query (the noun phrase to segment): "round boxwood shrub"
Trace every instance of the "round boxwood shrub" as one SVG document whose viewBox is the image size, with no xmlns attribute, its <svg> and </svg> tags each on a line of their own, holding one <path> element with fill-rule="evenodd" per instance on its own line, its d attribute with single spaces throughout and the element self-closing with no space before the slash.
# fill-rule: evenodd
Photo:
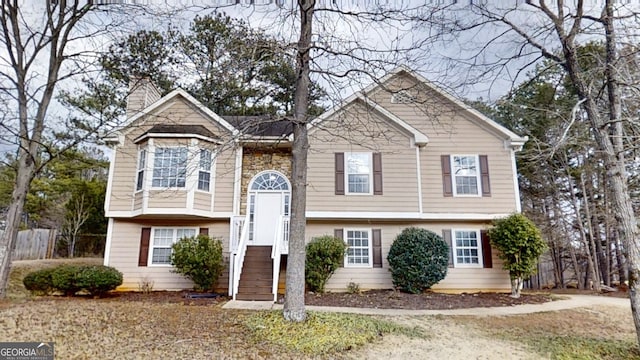
<svg viewBox="0 0 640 360">
<path fill-rule="evenodd" d="M 331 276 L 344 260 L 345 253 L 348 247 L 343 240 L 329 235 L 326 235 L 321 237 L 313 239 L 306 247 L 305 278 L 309 290 L 322 293 L 324 291 L 326 283 Z"/>
<path fill-rule="evenodd" d="M 421 293 L 446 277 L 449 255 L 449 247 L 441 237 L 429 230 L 411 227 L 403 230 L 397 237 L 391 247 L 387 258 L 392 276 L 393 285 L 402 291 L 412 293 Z"/>
<path fill-rule="evenodd" d="M 109 291 L 113 290 L 123 283 L 123 278 L 122 273 L 113 267 L 98 265 L 93 266 L 83 266 L 79 267 L 74 280 L 76 286 L 81 289 L 85 290 L 94 296 L 101 296 Z"/>
<path fill-rule="evenodd" d="M 51 276 L 52 282 L 52 287 L 56 290 L 62 292 L 66 296 L 72 296 L 82 288 L 77 286 L 75 281 L 76 275 L 80 270 L 79 266 L 73 265 L 62 265 L 53 269 Z"/>
<path fill-rule="evenodd" d="M 23 278 L 23 283 L 26 289 L 30 291 L 34 295 L 49 295 L 54 290 L 51 277 L 53 270 L 52 268 L 48 268 L 35 271 L 28 274 Z"/>
<path fill-rule="evenodd" d="M 113 267 L 92 265 L 61 265 L 56 267 L 35 271 L 27 274 L 23 280 L 26 289 L 30 291 L 35 295 L 46 295 L 55 291 L 60 292 L 67 296 L 74 296 L 78 291 L 83 290 L 94 296 L 100 296 L 109 291 L 113 290 L 123 282 L 123 277 L 121 273 Z"/>
<path fill-rule="evenodd" d="M 184 238 L 172 245 L 171 264 L 175 267 L 173 271 L 186 277 L 194 282 L 196 290 L 207 291 L 212 291 L 217 281 L 224 268 L 222 253 L 222 245 L 221 241 L 217 239 L 213 239 L 206 235 L 201 234 L 196 237 Z"/>
</svg>

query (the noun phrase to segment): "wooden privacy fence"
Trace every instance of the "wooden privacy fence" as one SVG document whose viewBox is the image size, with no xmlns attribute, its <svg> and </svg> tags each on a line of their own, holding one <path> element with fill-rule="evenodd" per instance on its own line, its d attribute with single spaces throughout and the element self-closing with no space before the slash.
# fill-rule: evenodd
<svg viewBox="0 0 640 360">
<path fill-rule="evenodd" d="M 14 260 L 23 260 L 46 259 L 52 258 L 55 250 L 56 234 L 56 229 L 31 229 L 29 230 L 24 230 L 19 232 L 12 258 Z"/>
</svg>

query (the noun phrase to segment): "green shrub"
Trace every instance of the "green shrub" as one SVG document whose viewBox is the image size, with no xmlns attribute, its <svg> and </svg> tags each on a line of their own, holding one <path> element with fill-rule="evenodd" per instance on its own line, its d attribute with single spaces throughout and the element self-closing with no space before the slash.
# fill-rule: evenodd
<svg viewBox="0 0 640 360">
<path fill-rule="evenodd" d="M 538 259 L 547 248 L 539 230 L 534 223 L 522 214 L 515 213 L 505 218 L 495 220 L 493 228 L 489 230 L 489 237 L 492 246 L 499 250 L 498 257 L 503 260 L 503 269 L 509 271 L 511 280 L 512 294 L 513 297 L 519 297 L 524 280 L 534 274 L 537 270 Z"/>
<path fill-rule="evenodd" d="M 344 260 L 345 253 L 347 249 L 346 243 L 341 239 L 328 235 L 316 238 L 306 245 L 305 277 L 309 290 L 316 292 L 323 292 L 327 281 Z"/>
<path fill-rule="evenodd" d="M 449 247 L 441 237 L 430 231 L 423 229 L 411 227 L 403 230 L 397 237 L 391 247 L 387 258 L 390 266 L 394 286 L 402 291 L 412 293 L 419 293 L 424 291 L 445 278 L 447 272 L 449 255 Z"/>
<path fill-rule="evenodd" d="M 121 273 L 114 268 L 106 266 L 90 265 L 62 265 L 54 268 L 40 270 L 27 274 L 23 281 L 25 287 L 34 294 L 38 295 L 43 294 L 45 295 L 55 291 L 61 292 L 67 296 L 72 296 L 80 290 L 84 290 L 95 296 L 100 296 L 122 284 L 123 279 Z"/>
<path fill-rule="evenodd" d="M 62 265 L 53 269 L 51 276 L 52 282 L 52 287 L 56 290 L 62 292 L 66 296 L 72 296 L 82 288 L 77 286 L 75 281 L 76 275 L 80 270 L 80 266 L 70 265 Z"/>
<path fill-rule="evenodd" d="M 26 289 L 30 291 L 34 295 L 49 295 L 53 290 L 52 280 L 52 276 L 53 269 L 44 269 L 32 272 L 26 275 L 23 280 L 23 283 Z"/>
<path fill-rule="evenodd" d="M 74 279 L 75 285 L 81 289 L 85 290 L 94 296 L 102 296 L 107 292 L 113 290 L 118 286 L 122 284 L 123 280 L 122 273 L 113 267 L 98 265 L 93 266 L 83 266 L 79 267 Z"/>
<path fill-rule="evenodd" d="M 221 241 L 217 239 L 213 239 L 206 235 L 199 235 L 194 238 L 184 238 L 180 240 L 172 246 L 171 264 L 176 268 L 173 271 L 186 277 L 193 281 L 197 290 L 209 291 L 213 289 L 218 279 L 224 268 L 222 253 L 222 245 Z"/>
</svg>

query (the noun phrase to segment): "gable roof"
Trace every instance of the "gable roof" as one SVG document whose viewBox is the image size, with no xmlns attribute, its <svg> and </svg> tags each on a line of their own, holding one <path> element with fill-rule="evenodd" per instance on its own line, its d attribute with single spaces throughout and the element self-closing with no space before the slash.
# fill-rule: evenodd
<svg viewBox="0 0 640 360">
<path fill-rule="evenodd" d="M 135 115 L 127 119 L 125 123 L 112 132 L 117 134 L 125 130 L 134 123 L 143 117 L 158 110 L 163 106 L 172 100 L 178 97 L 182 97 L 190 104 L 200 111 L 213 122 L 216 123 L 224 128 L 234 135 L 238 135 L 239 131 L 235 127 L 230 124 L 224 119 L 208 108 L 184 90 L 180 88 L 174 90 L 142 110 Z"/>
<path fill-rule="evenodd" d="M 400 65 L 388 74 L 383 77 L 379 80 L 379 83 L 383 83 L 400 74 L 404 73 L 412 77 L 435 92 L 441 95 L 448 100 L 477 119 L 481 125 L 485 125 L 510 141 L 511 146 L 522 146 L 528 139 L 528 137 L 521 137 L 505 127 L 501 125 L 446 91 L 433 83 L 418 73 L 404 65 Z M 368 92 L 378 86 L 377 84 L 371 84 L 364 92 Z"/>
<path fill-rule="evenodd" d="M 281 137 L 289 135 L 293 132 L 293 125 L 290 121 L 274 118 L 270 115 L 244 116 L 226 115 L 221 116 L 233 126 L 244 134 L 252 136 L 265 137 Z"/>
<path fill-rule="evenodd" d="M 517 149 L 521 148 L 528 139 L 528 137 L 522 137 L 494 121 L 436 85 L 418 73 L 403 65 L 400 65 L 374 83 L 368 86 L 361 91 L 354 93 L 338 105 L 310 122 L 309 126 L 310 128 L 318 126 L 324 121 L 356 101 L 364 101 L 368 106 L 382 114 L 388 119 L 415 135 L 416 144 L 419 144 L 418 137 L 421 135 L 428 140 L 427 136 L 421 133 L 370 99 L 367 95 L 387 81 L 404 73 L 411 77 L 421 84 L 427 87 L 431 90 L 441 95 L 456 106 L 470 115 L 481 125 L 508 141 L 510 146 Z"/>
<path fill-rule="evenodd" d="M 316 118 L 309 123 L 308 128 L 311 130 L 319 128 L 320 124 L 340 111 L 349 105 L 359 101 L 363 103 L 369 108 L 373 110 L 394 125 L 404 130 L 408 133 L 413 136 L 414 143 L 418 146 L 425 146 L 429 141 L 428 136 L 427 136 L 384 108 L 360 92 L 356 92 L 346 99 L 339 105 L 327 111 Z"/>
<path fill-rule="evenodd" d="M 216 141 L 221 139 L 214 134 L 203 125 L 176 125 L 158 124 L 160 125 L 155 125 L 150 129 L 132 141 L 136 144 L 146 138 L 155 137 L 192 137 L 201 138 L 210 141 Z"/>
<path fill-rule="evenodd" d="M 529 138 L 518 135 L 494 121 L 437 86 L 421 75 L 402 64 L 360 92 L 354 93 L 339 104 L 311 121 L 308 125 L 309 130 L 319 126 L 324 121 L 355 102 L 361 102 L 397 127 L 413 136 L 414 143 L 418 146 L 425 146 L 429 141 L 428 136 L 424 134 L 372 100 L 366 95 L 391 79 L 402 74 L 406 74 L 446 99 L 470 115 L 479 124 L 509 142 L 510 147 L 520 149 Z M 147 107 L 127 120 L 124 124 L 114 131 L 115 135 L 106 141 L 113 141 L 119 133 L 144 116 L 160 109 L 171 100 L 180 96 L 211 120 L 230 132 L 235 137 L 242 135 L 246 138 L 262 138 L 281 139 L 285 137 L 292 141 L 293 124 L 286 120 L 278 120 L 269 115 L 251 116 L 220 116 L 208 108 L 184 90 L 178 88 Z M 168 128 L 169 124 L 164 127 L 153 126 L 153 134 L 166 133 L 178 133 L 199 135 L 209 139 L 220 140 L 203 126 L 207 134 L 202 133 L 203 129 L 189 128 Z M 143 136 L 151 134 L 151 129 L 135 140 L 139 141 Z M 190 126 L 188 125 L 173 125 L 177 126 Z"/>
</svg>

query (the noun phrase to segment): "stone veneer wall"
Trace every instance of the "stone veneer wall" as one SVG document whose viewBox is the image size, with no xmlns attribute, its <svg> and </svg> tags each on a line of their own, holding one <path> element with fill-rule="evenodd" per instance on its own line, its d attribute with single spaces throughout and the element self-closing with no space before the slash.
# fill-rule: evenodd
<svg viewBox="0 0 640 360">
<path fill-rule="evenodd" d="M 251 179 L 261 171 L 270 170 L 275 170 L 280 172 L 290 179 L 291 175 L 291 154 L 290 149 L 264 148 L 256 149 L 251 149 L 243 148 L 241 190 L 241 195 L 240 214 L 246 214 L 247 189 Z"/>
</svg>

